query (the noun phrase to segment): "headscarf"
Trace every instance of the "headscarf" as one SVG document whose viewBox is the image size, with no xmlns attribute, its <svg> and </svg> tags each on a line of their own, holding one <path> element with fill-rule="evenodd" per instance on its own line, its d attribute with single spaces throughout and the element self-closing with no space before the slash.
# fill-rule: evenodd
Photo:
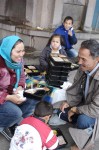
<svg viewBox="0 0 99 150">
<path fill-rule="evenodd" d="M 13 69 L 14 69 L 16 74 L 17 80 L 14 88 L 17 88 L 18 86 L 18 84 L 20 79 L 22 64 L 22 62 L 17 62 L 19 63 L 12 62 L 11 57 L 11 52 L 14 46 L 18 40 L 21 40 L 20 37 L 19 37 L 15 35 L 10 35 L 12 36 L 8 36 L 2 39 L 1 38 L 0 45 L 0 54 L 3 58 L 4 59 L 6 64 L 8 68 Z"/>
</svg>

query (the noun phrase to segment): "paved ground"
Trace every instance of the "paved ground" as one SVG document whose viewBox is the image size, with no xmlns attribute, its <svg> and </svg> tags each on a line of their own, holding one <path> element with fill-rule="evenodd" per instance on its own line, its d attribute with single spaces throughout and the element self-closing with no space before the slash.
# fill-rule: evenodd
<svg viewBox="0 0 99 150">
<path fill-rule="evenodd" d="M 61 129 L 64 135 L 68 142 L 67 146 L 65 148 L 59 149 L 62 150 L 70 150 L 70 146 L 74 143 L 68 131 L 69 124 L 68 126 L 68 124 L 64 124 L 66 125 L 56 126 L 59 127 Z M 5 138 L 5 137 L 0 134 L 0 150 L 9 150 L 9 144 L 10 144 Z M 69 79 L 72 83 L 75 74 L 76 72 L 77 71 L 73 71 L 71 72 L 70 73 Z M 92 150 L 98 150 L 99 148 L 99 141 L 97 141 L 95 145 L 95 149 Z"/>
</svg>

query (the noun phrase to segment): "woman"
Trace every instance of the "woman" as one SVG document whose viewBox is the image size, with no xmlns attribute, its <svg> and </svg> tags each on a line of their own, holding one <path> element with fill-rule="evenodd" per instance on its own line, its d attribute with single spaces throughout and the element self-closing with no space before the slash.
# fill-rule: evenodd
<svg viewBox="0 0 99 150">
<path fill-rule="evenodd" d="M 23 57 L 25 53 L 24 45 L 22 40 L 17 36 L 14 35 L 3 38 L 0 42 L 0 132 L 4 135 L 5 135 L 8 140 L 11 138 L 11 134 L 9 133 L 8 132 L 8 127 L 10 127 L 16 124 L 19 124 L 22 119 L 32 114 L 32 112 L 34 105 L 36 102 L 30 99 L 26 100 L 18 95 L 18 91 L 23 90 L 25 86 L 25 78 L 23 62 Z"/>
</svg>

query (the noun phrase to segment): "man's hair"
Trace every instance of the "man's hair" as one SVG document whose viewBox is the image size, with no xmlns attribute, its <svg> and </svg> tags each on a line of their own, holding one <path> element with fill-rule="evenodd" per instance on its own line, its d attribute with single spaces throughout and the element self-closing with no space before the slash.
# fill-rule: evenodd
<svg viewBox="0 0 99 150">
<path fill-rule="evenodd" d="M 72 21 L 72 25 L 73 23 L 73 18 L 71 16 L 67 16 L 67 18 L 66 16 L 63 22 L 70 20 Z"/>
<path fill-rule="evenodd" d="M 81 47 L 79 48 L 85 48 L 89 50 L 92 57 L 94 58 L 99 56 L 99 44 L 96 40 L 92 39 L 84 41 L 81 43 Z"/>
<path fill-rule="evenodd" d="M 45 101 L 42 101 L 38 103 L 37 104 L 35 108 L 34 115 L 38 117 L 44 117 L 50 115 L 52 115 L 53 111 L 53 107 L 51 103 L 50 105 L 50 103 Z"/>
</svg>

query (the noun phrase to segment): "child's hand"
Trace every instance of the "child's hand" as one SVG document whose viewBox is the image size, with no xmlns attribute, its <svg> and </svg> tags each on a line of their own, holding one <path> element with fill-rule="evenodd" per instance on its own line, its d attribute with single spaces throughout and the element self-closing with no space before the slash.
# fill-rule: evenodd
<svg viewBox="0 0 99 150">
<path fill-rule="evenodd" d="M 68 35 L 72 36 L 73 35 L 71 30 L 69 30 L 68 33 Z"/>
</svg>

